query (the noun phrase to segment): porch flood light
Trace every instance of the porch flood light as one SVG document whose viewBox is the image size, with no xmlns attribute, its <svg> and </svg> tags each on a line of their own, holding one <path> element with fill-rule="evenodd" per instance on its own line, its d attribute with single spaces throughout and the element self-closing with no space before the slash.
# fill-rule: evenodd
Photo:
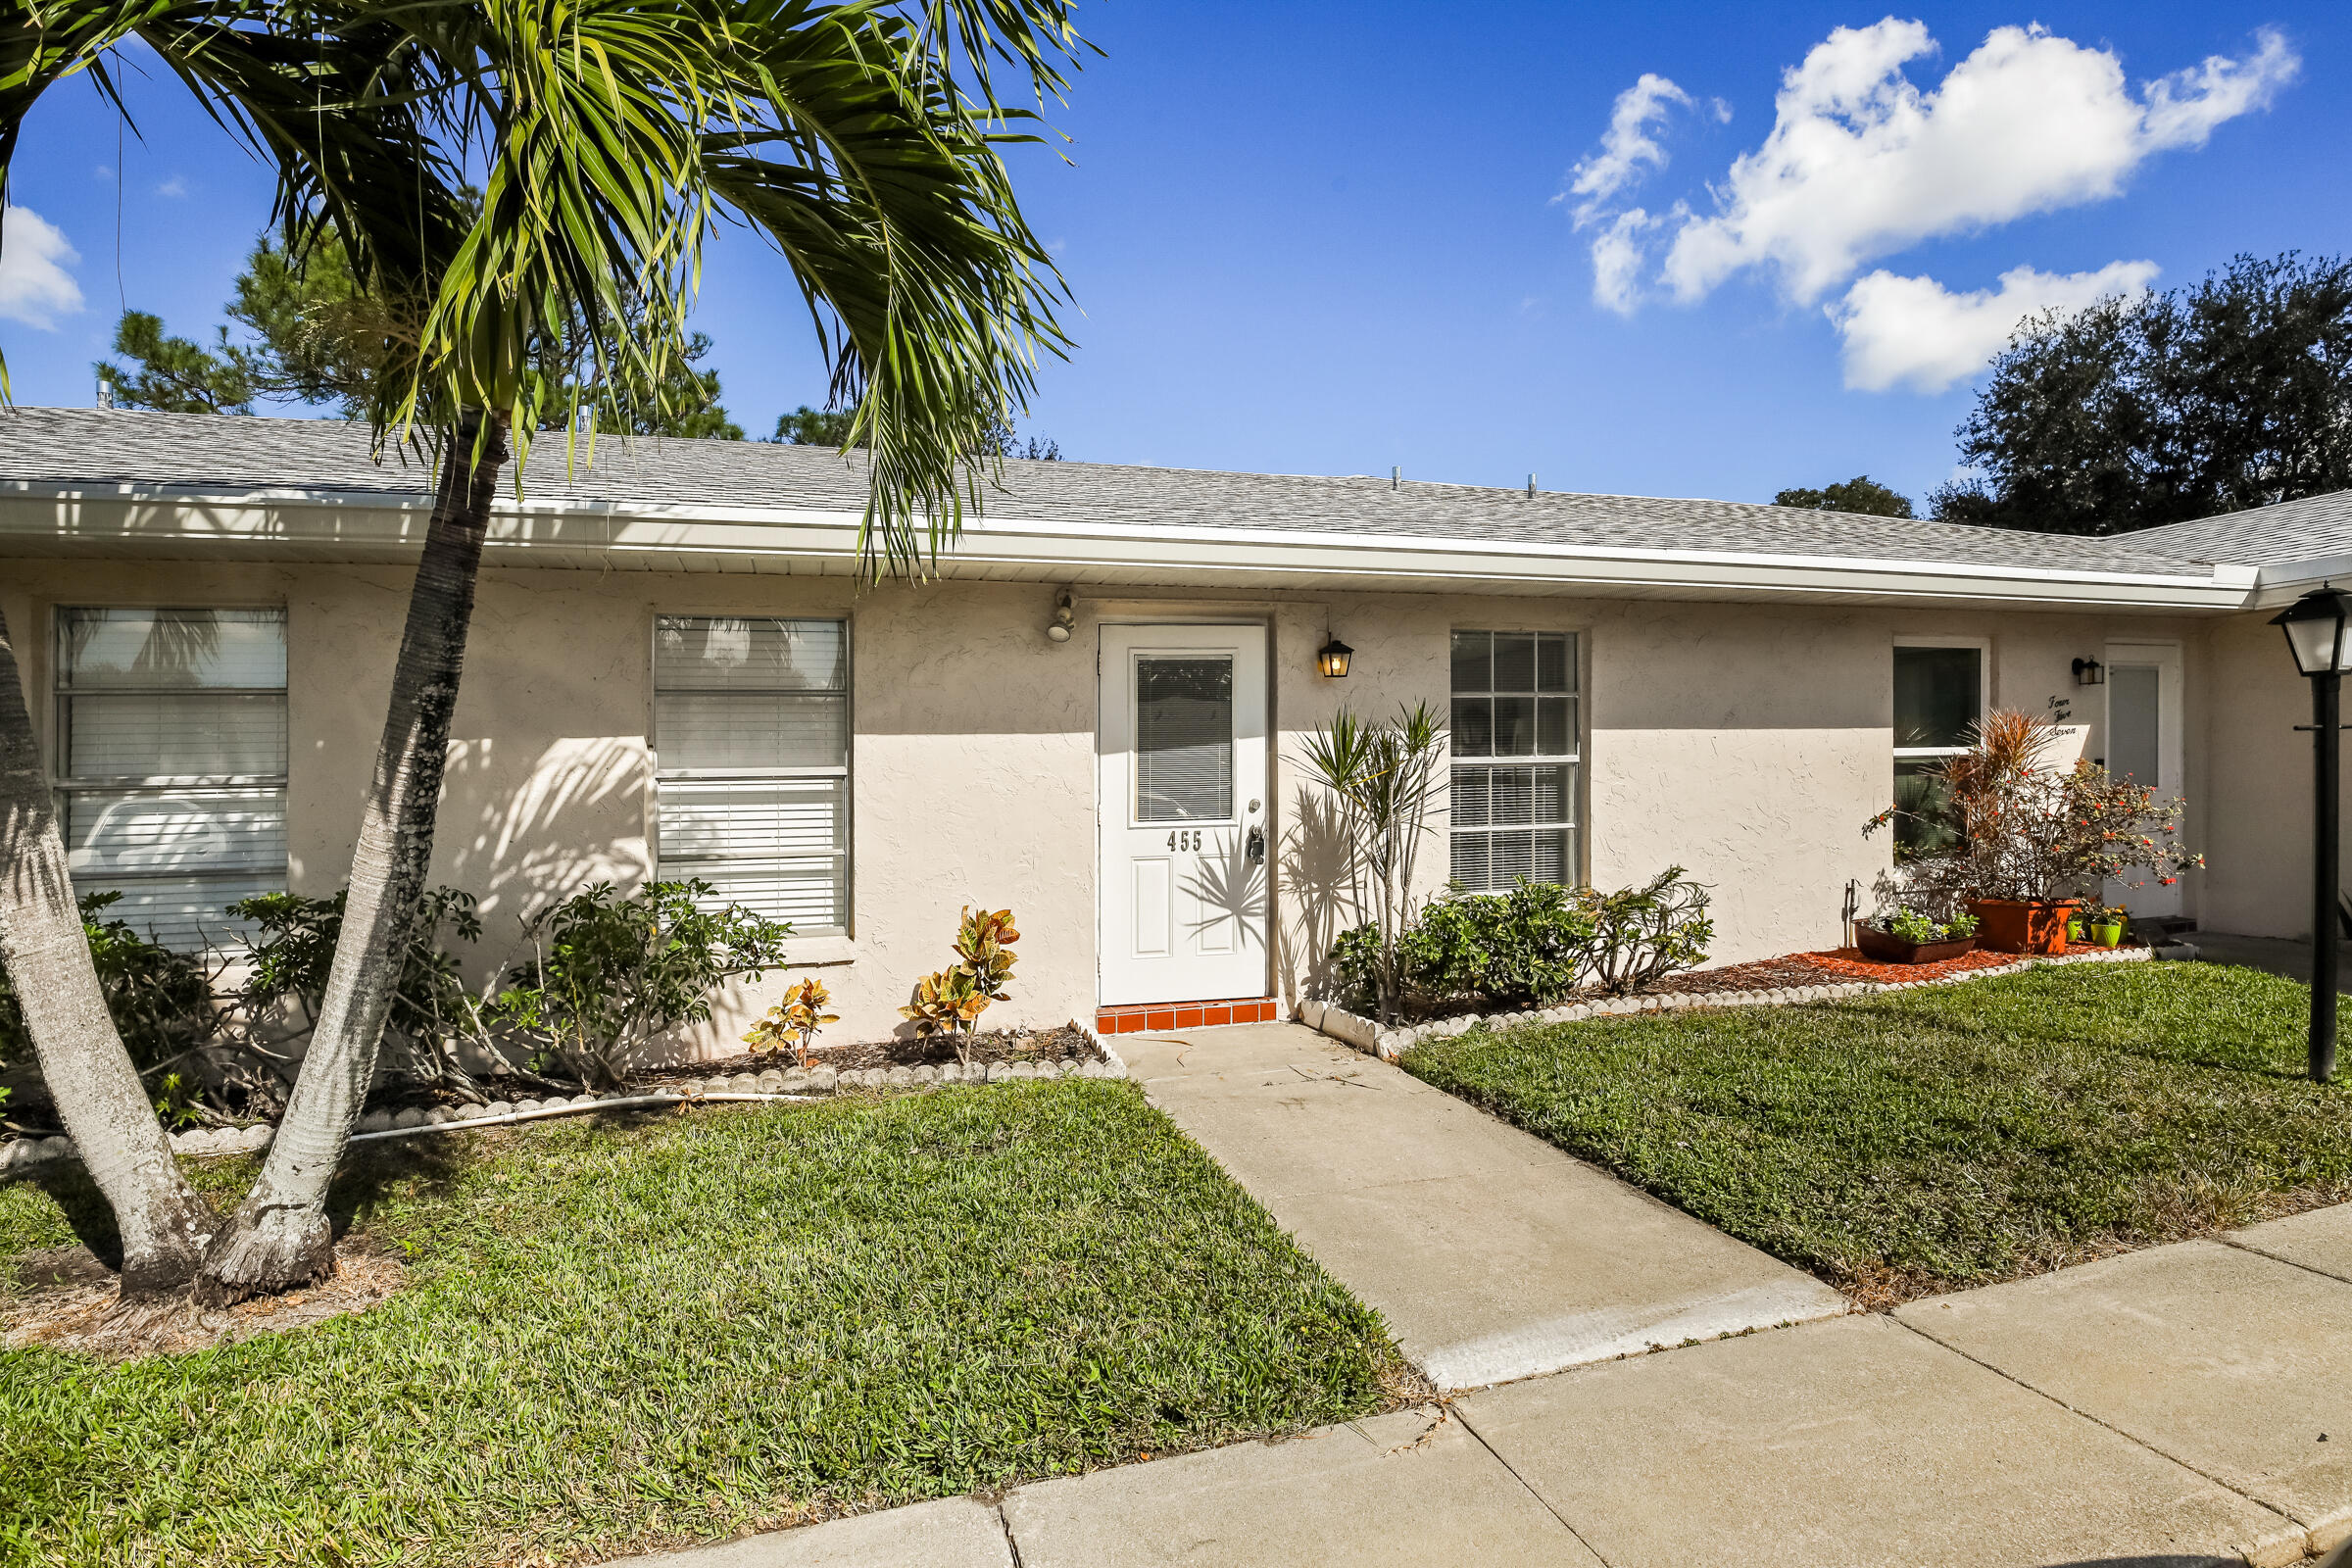
<svg viewBox="0 0 2352 1568">
<path fill-rule="evenodd" d="M 2340 694 L 2342 673 L 2352 665 L 2352 640 L 2347 639 L 2347 623 L 2352 620 L 2352 596 L 2326 584 L 2305 594 L 2271 622 L 2283 630 L 2299 671 L 2313 682 L 2313 723 L 2308 726 L 2315 740 L 2314 866 L 2312 938 L 2313 954 L 2309 1033 L 2309 1076 L 2316 1082 L 2328 1082 L 2334 1066 L 2338 973 L 2337 910 L 2339 866 Z"/>
<path fill-rule="evenodd" d="M 1321 674 L 1328 678 L 1340 678 L 1348 676 L 1352 649 L 1333 636 L 1317 652 L 1317 666 Z"/>
</svg>

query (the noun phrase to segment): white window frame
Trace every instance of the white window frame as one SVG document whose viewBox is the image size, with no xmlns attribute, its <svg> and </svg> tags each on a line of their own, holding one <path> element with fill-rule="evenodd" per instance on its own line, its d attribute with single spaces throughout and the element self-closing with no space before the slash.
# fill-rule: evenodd
<svg viewBox="0 0 2352 1568">
<path fill-rule="evenodd" d="M 1464 833 L 1481 833 L 1491 841 L 1498 835 L 1558 830 L 1566 832 L 1568 843 L 1560 886 L 1583 885 L 1587 853 L 1585 814 L 1586 772 L 1584 764 L 1585 707 L 1588 695 L 1587 635 L 1583 628 L 1488 624 L 1447 626 L 1446 642 L 1448 757 L 1447 761 L 1448 819 L 1446 841 L 1448 883 L 1457 881 L 1452 856 L 1454 836 Z M 1563 694 L 1508 693 L 1502 695 L 1565 695 L 1569 700 L 1568 747 L 1564 753 L 1504 757 L 1463 758 L 1451 746 L 1451 708 L 1457 694 L 1452 687 L 1452 637 L 1461 633 L 1558 637 L 1568 642 L 1569 690 Z M 1460 827 L 1452 820 L 1452 781 L 1460 770 L 1562 765 L 1570 769 L 1563 820 L 1553 822 Z M 1468 891 L 1491 892 L 1506 891 L 1490 886 Z"/>
<path fill-rule="evenodd" d="M 838 853 L 837 925 L 793 924 L 795 937 L 850 938 L 855 929 L 855 778 L 856 757 L 854 617 L 847 613 L 789 613 L 772 611 L 692 612 L 662 610 L 654 614 L 648 627 L 648 746 L 654 760 L 650 828 L 656 880 L 669 880 L 661 840 L 661 783 L 665 780 L 746 780 L 811 778 L 839 779 L 842 784 L 843 841 Z M 840 766 L 761 768 L 672 768 L 662 765 L 660 747 L 661 699 L 664 690 L 688 690 L 659 684 L 659 638 L 664 620 L 760 620 L 823 621 L 841 627 L 843 658 L 842 701 L 844 760 Z"/>
<path fill-rule="evenodd" d="M 99 775 L 73 771 L 71 703 L 77 695 L 273 697 L 287 707 L 286 756 L 291 760 L 291 648 L 286 608 L 282 605 L 77 603 L 51 606 L 49 649 L 51 741 L 46 759 L 50 788 L 70 836 L 73 795 L 83 793 L 161 797 L 174 793 L 276 792 L 283 840 L 289 806 L 289 770 L 264 774 L 161 775 Z M 76 691 L 70 687 L 71 662 L 66 644 L 68 622 L 77 612 L 130 612 L 146 613 L 233 612 L 276 616 L 288 676 L 276 687 L 111 686 L 100 691 Z M 205 873 L 119 873 L 107 880 L 121 885 L 120 890 L 204 883 Z M 273 863 L 255 867 L 257 878 L 270 883 L 270 891 L 285 891 L 289 877 L 290 845 Z M 209 916 L 208 946 L 214 933 L 228 933 L 242 928 L 225 914 L 226 902 Z M 118 891 L 117 885 L 77 887 L 77 894 Z M 151 929 L 142 933 L 152 940 L 157 934 Z"/>
</svg>

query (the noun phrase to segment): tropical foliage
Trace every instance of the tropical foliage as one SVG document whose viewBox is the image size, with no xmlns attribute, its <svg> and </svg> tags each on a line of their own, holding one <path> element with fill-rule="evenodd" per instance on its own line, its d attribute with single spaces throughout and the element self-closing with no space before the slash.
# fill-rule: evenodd
<svg viewBox="0 0 2352 1568">
<path fill-rule="evenodd" d="M 1713 936 L 1707 890 L 1674 866 L 1642 885 L 1608 893 L 1523 881 L 1505 894 L 1450 894 L 1423 906 L 1399 935 L 1393 951 L 1399 1012 L 1415 1016 L 1527 1010 L 1552 1004 L 1588 986 L 1613 993 L 1635 990 L 1704 961 Z M 1355 1005 L 1378 1004 L 1385 952 L 1377 928 L 1367 923 L 1342 935 L 1330 961 L 1341 995 Z"/>
<path fill-rule="evenodd" d="M 1435 711 L 1425 703 L 1401 710 L 1395 718 L 1367 722 L 1344 708 L 1305 740 L 1302 760 L 1309 777 L 1332 796 L 1348 859 L 1345 880 L 1351 885 L 1355 906 L 1369 915 L 1375 1001 L 1382 1023 L 1393 1021 L 1402 999 L 1404 976 L 1398 946 L 1411 920 L 1411 891 L 1421 842 L 1431 831 L 1427 815 L 1444 787 L 1440 775 L 1446 734 Z"/>
<path fill-rule="evenodd" d="M 958 1054 L 958 1060 L 969 1066 L 975 1022 L 993 1002 L 1010 1000 L 1004 987 L 1017 958 L 1009 947 L 1020 939 L 1010 910 L 975 910 L 967 906 L 961 911 L 955 947 L 959 963 L 922 978 L 916 983 L 909 1004 L 900 1008 L 901 1016 L 912 1022 L 917 1037 L 947 1034 Z"/>
<path fill-rule="evenodd" d="M 807 977 L 795 983 L 743 1039 L 757 1054 L 792 1048 L 799 1067 L 810 1066 L 814 1038 L 822 1025 L 838 1021 L 838 1015 L 823 1010 L 830 1002 L 829 990 L 814 977 Z"/>
<path fill-rule="evenodd" d="M 525 929 L 532 956 L 513 969 L 493 1008 L 501 1025 L 594 1089 L 612 1088 L 653 1038 L 675 1026 L 709 1019 L 714 989 L 737 975 L 755 979 L 782 963 L 790 927 L 735 906 L 711 908 L 715 890 L 707 882 L 654 881 L 635 894 L 619 897 L 611 883 L 601 883 L 537 914 Z"/>
<path fill-rule="evenodd" d="M 1937 763 L 1935 772 L 1958 825 L 1957 838 L 1903 862 L 1902 892 L 1945 918 L 1969 898 L 2041 902 L 2096 894 L 2104 881 L 2142 886 L 2149 877 L 2167 886 L 2205 861 L 2179 842 L 2182 800 L 2160 800 L 2153 789 L 2114 775 L 2084 759 L 2066 768 L 2048 764 L 2047 754 L 2059 737 L 2048 717 L 2006 710 L 1993 711 L 1972 729 L 1968 749 Z M 1893 805 L 1864 825 L 1866 835 L 1900 819 L 1904 808 Z"/>
</svg>

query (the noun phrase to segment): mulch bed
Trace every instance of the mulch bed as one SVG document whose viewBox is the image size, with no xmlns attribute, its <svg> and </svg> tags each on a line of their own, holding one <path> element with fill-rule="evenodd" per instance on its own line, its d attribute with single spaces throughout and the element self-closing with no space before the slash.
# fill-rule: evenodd
<svg viewBox="0 0 2352 1568">
<path fill-rule="evenodd" d="M 336 1272 L 315 1286 L 223 1308 L 199 1307 L 185 1293 L 152 1301 L 122 1302 L 115 1275 L 81 1247 L 56 1248 L 24 1254 L 14 1264 L 18 1292 L 0 1300 L 0 1348 L 45 1348 L 118 1361 L 155 1353 L 175 1354 L 208 1349 L 366 1310 L 397 1292 L 405 1273 L 399 1261 L 368 1240 L 350 1236 L 336 1244 Z"/>
</svg>

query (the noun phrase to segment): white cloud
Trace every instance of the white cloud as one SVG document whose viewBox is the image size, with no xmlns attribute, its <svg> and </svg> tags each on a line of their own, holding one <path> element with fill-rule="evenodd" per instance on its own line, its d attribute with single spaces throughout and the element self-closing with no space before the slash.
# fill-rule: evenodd
<svg viewBox="0 0 2352 1568">
<path fill-rule="evenodd" d="M 184 179 L 175 175 L 156 187 L 156 196 L 168 198 L 184 198 L 188 193 Z"/>
<path fill-rule="evenodd" d="M 1813 302 L 1872 261 L 1929 239 L 2113 196 L 2141 162 L 2162 149 L 2196 145 L 2221 122 L 2262 107 L 2301 65 L 2285 39 L 2266 28 L 2253 53 L 2239 60 L 2218 56 L 2132 92 L 2113 52 L 2083 47 L 2037 27 L 1998 27 L 1927 93 L 1904 76 L 1903 66 L 1936 50 L 1925 24 L 1888 18 L 1865 28 L 1839 27 L 1784 75 L 1773 129 L 1759 148 L 1736 160 L 1717 194 L 1717 214 L 1685 222 L 1668 252 L 1662 273 L 1678 297 L 1694 301 L 1742 269 L 1772 266 L 1790 298 Z"/>
<path fill-rule="evenodd" d="M 1580 228 L 1597 215 L 1601 204 L 1668 162 L 1666 150 L 1649 133 L 1653 124 L 1662 125 L 1673 106 L 1690 106 L 1691 97 L 1672 80 L 1649 72 L 1617 96 L 1599 150 L 1575 165 L 1567 194 L 1584 198 L 1575 211 Z"/>
<path fill-rule="evenodd" d="M 1591 248 L 1594 270 L 1593 299 L 1601 307 L 1621 315 L 1631 315 L 1641 299 L 1639 276 L 1649 253 L 1643 235 L 1664 221 L 1637 207 L 1617 216 L 1593 240 Z"/>
<path fill-rule="evenodd" d="M 2001 275 L 1998 288 L 1954 294 L 1934 278 L 1900 276 L 1881 269 L 1861 277 L 1828 313 L 1842 340 L 1846 387 L 1884 392 L 1900 386 L 1935 394 L 1981 369 L 2003 348 L 2023 319 L 2050 309 L 2069 315 L 2102 298 L 2144 291 L 2159 270 L 2149 261 L 2122 261 L 2092 271 L 2054 275 L 2022 265 Z"/>
<path fill-rule="evenodd" d="M 83 307 L 81 292 L 66 269 L 80 259 L 60 230 L 27 209 L 11 205 L 0 216 L 0 317 L 41 329 L 53 329 L 57 317 L 76 313 Z"/>
</svg>

